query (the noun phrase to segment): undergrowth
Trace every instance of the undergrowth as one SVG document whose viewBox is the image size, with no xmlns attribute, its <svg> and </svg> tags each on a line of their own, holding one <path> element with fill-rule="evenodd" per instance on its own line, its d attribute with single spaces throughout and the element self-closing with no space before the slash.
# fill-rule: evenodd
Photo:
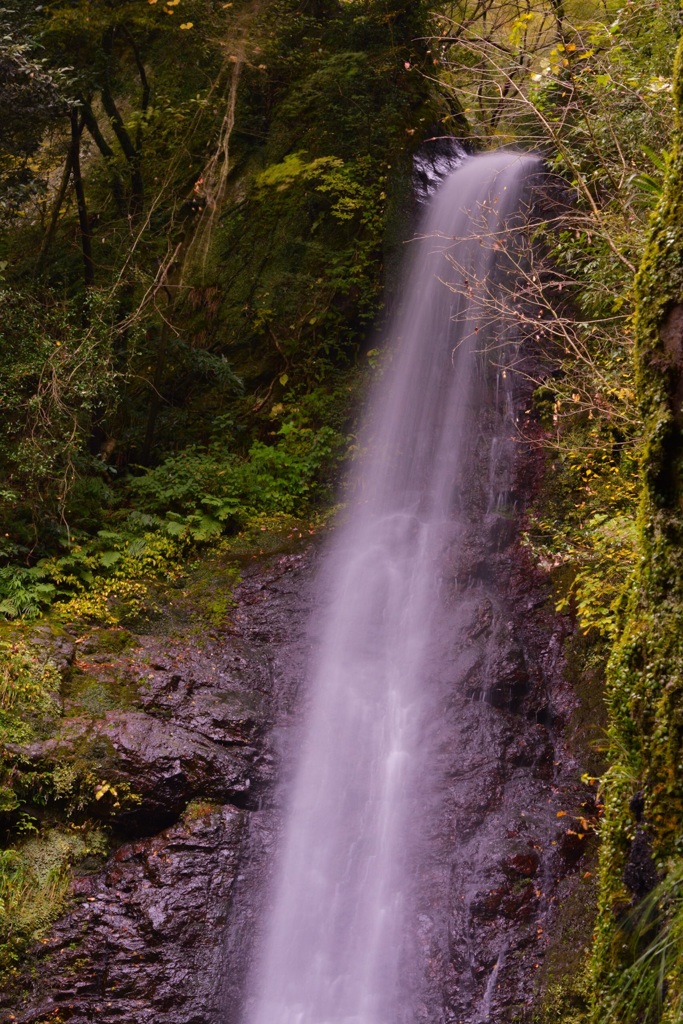
<svg viewBox="0 0 683 1024">
<path fill-rule="evenodd" d="M 548 443 L 545 482 L 528 515 L 522 538 L 541 567 L 550 573 L 554 583 L 555 605 L 558 611 L 575 615 L 580 629 L 599 643 L 605 652 L 622 627 L 627 594 L 637 561 L 637 535 L 635 517 L 637 486 L 634 446 L 621 447 L 614 444 L 609 432 L 598 424 L 580 423 L 563 433 L 560 444 Z"/>
<path fill-rule="evenodd" d="M 0 850 L 0 979 L 7 984 L 21 965 L 28 949 L 42 937 L 46 930 L 67 906 L 72 865 L 90 856 L 100 857 L 106 853 L 108 846 L 107 838 L 101 830 L 89 824 L 78 826 L 72 824 L 48 829 L 13 848 Z"/>
<path fill-rule="evenodd" d="M 101 855 L 106 851 L 107 841 L 102 829 L 85 820 L 60 822 L 56 819 L 42 827 L 40 819 L 44 808 L 59 801 L 65 806 L 67 820 L 81 802 L 77 794 L 78 785 L 84 786 L 91 800 L 97 778 L 93 765 L 82 771 L 66 762 L 24 771 L 21 746 L 53 734 L 61 713 L 60 693 L 61 676 L 54 662 L 41 648 L 31 644 L 24 631 L 16 630 L 11 638 L 0 640 L 0 830 L 6 834 L 0 854 L 0 978 L 7 981 L 30 947 L 66 906 L 71 865 L 90 855 Z"/>
<path fill-rule="evenodd" d="M 190 557 L 213 551 L 245 550 L 251 546 L 263 550 L 258 533 L 289 533 L 296 525 L 317 518 L 316 507 L 330 503 L 330 479 L 344 456 L 347 439 L 330 427 L 314 430 L 287 422 L 278 429 L 276 445 L 254 440 L 247 458 L 240 458 L 219 444 L 209 449 L 191 446 L 131 481 L 136 507 L 110 511 L 105 527 L 92 534 L 81 531 L 64 532 L 61 539 L 62 554 L 50 554 L 29 567 L 13 564 L 0 568 L 0 616 L 33 620 L 53 606 L 62 619 L 83 617 L 109 624 L 143 615 L 150 581 L 178 582 Z"/>
<path fill-rule="evenodd" d="M 623 915 L 617 939 L 621 946 L 619 957 L 624 965 L 619 975 L 619 983 L 615 993 L 601 1015 L 601 1023 L 610 1024 L 677 1024 L 683 1012 L 683 998 L 681 994 L 681 972 L 683 968 L 683 866 L 679 863 L 674 865 L 666 876 L 645 898 Z"/>
</svg>

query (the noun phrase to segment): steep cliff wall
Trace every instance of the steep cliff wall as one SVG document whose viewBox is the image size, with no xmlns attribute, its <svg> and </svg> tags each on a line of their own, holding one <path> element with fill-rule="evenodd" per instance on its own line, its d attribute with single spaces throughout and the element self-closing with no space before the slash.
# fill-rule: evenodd
<svg viewBox="0 0 683 1024">
<path fill-rule="evenodd" d="M 677 106 L 675 134 L 661 201 L 652 221 L 649 240 L 636 281 L 636 346 L 637 388 L 644 424 L 641 495 L 638 525 L 639 561 L 623 633 L 615 648 L 608 670 L 607 697 L 610 715 L 610 752 L 612 766 L 604 783 L 606 811 L 602 835 L 600 916 L 595 956 L 600 992 L 595 1005 L 596 1020 L 606 1020 L 610 1008 L 619 1022 L 652 1020 L 679 1021 L 683 995 L 681 968 L 681 887 L 683 815 L 683 417 L 683 50 L 679 48 L 674 75 L 674 95 Z"/>
</svg>

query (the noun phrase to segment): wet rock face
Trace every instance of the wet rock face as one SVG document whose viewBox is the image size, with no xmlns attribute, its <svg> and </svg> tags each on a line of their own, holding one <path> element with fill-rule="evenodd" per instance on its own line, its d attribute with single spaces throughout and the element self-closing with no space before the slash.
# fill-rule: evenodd
<svg viewBox="0 0 683 1024">
<path fill-rule="evenodd" d="M 227 905 L 237 869 L 239 847 L 246 812 L 227 806 L 215 809 L 208 806 L 154 837 L 123 844 L 100 874 L 75 880 L 76 909 L 57 925 L 41 949 L 37 963 L 40 990 L 29 1011 L 17 1015 L 20 1021 L 48 1020 L 57 1011 L 60 1018 L 79 1024 L 94 1020 L 121 1021 L 138 1024 L 201 1024 L 216 1017 L 214 978 L 222 971 L 222 947 L 218 939 L 224 926 Z"/>
<path fill-rule="evenodd" d="M 201 798 L 219 801 L 242 801 L 247 798 L 254 778 L 258 776 L 251 761 L 250 750 L 237 752 L 207 738 L 196 731 L 144 712 L 130 710 L 107 712 L 102 720 L 66 719 L 57 737 L 21 749 L 25 757 L 29 757 L 37 768 L 69 759 L 76 746 L 87 752 L 96 751 L 100 773 L 111 786 L 118 787 L 123 783 L 132 794 L 116 816 L 117 826 L 125 832 L 149 834 L 180 816 L 190 800 Z M 110 818 L 108 802 L 100 805 L 96 801 L 91 807 L 96 816 L 101 809 Z M 230 736 L 228 721 L 224 735 Z"/>
<path fill-rule="evenodd" d="M 73 745 L 100 749 L 109 780 L 128 785 L 140 800 L 118 813 L 115 852 L 101 869 L 75 878 L 72 908 L 37 949 L 22 997 L 0 997 L 0 1021 L 155 1024 L 240 1024 L 248 972 L 267 894 L 282 820 L 276 780 L 285 779 L 293 761 L 303 702 L 300 687 L 308 655 L 316 550 L 254 562 L 245 571 L 228 629 L 168 637 L 139 637 L 134 648 L 116 657 L 118 669 L 131 683 L 131 706 L 87 717 L 67 698 L 61 734 L 26 751 L 36 766 L 67 756 Z M 432 679 L 433 705 L 423 735 L 425 786 L 416 797 L 414 822 L 422 834 L 411 894 L 410 962 L 405 965 L 415 999 L 404 1024 L 518 1024 L 529 1021 L 563 878 L 580 870 L 588 837 L 574 824 L 589 799 L 579 780 L 581 771 L 562 737 L 575 700 L 565 678 L 562 650 L 570 623 L 554 614 L 548 580 L 533 568 L 510 528 L 480 529 L 487 518 L 472 487 L 474 529 L 464 545 L 443 557 L 444 618 L 436 624 L 440 648 Z M 520 512 L 533 489 L 542 462 L 530 447 L 513 458 L 508 488 Z M 106 673 L 108 663 L 81 646 L 75 657 L 91 675 Z M 102 799 L 87 812 L 106 815 Z"/>
<path fill-rule="evenodd" d="M 503 530 L 487 510 L 494 502 L 485 487 L 492 474 L 479 473 L 468 489 L 472 527 L 462 543 L 445 555 L 443 571 L 444 605 L 441 668 L 425 740 L 425 760 L 432 766 L 427 807 L 421 811 L 425 835 L 413 898 L 420 955 L 427 969 L 413 978 L 418 1010 L 405 1020 L 437 1024 L 515 1024 L 531 1021 L 540 977 L 557 913 L 561 879 L 579 871 L 589 840 L 590 795 L 580 781 L 581 769 L 563 738 L 576 700 L 566 679 L 563 649 L 572 623 L 554 612 L 549 580 L 531 562 L 507 516 Z M 543 458 L 533 446 L 510 444 L 498 476 L 504 505 L 515 507 L 518 523 L 543 469 Z"/>
<path fill-rule="evenodd" d="M 87 681 L 86 697 L 98 687 L 126 691 L 128 707 L 83 714 L 83 686 L 68 685 L 64 719 L 56 736 L 21 749 L 25 771 L 90 759 L 101 778 L 117 790 L 122 805 L 114 812 L 110 790 L 100 801 L 93 796 L 85 813 L 105 820 L 113 830 L 114 851 L 101 869 L 78 868 L 72 887 L 72 908 L 39 944 L 18 990 L 0 995 L 0 1021 L 37 1024 L 49 1021 L 124 1021 L 135 1024 L 222 1024 L 224 988 L 234 978 L 241 987 L 254 917 L 268 864 L 264 854 L 274 835 L 259 838 L 261 821 L 269 812 L 257 810 L 271 787 L 281 727 L 294 703 L 307 648 L 304 621 L 308 615 L 307 593 L 315 551 L 282 555 L 248 564 L 236 593 L 237 606 L 224 629 L 204 629 L 198 638 L 191 625 L 170 637 L 138 636 L 115 654 L 101 653 L 96 638 L 69 645 L 70 660 Z M 234 965 L 226 957 L 226 933 L 235 926 L 235 910 L 247 926 Z"/>
</svg>

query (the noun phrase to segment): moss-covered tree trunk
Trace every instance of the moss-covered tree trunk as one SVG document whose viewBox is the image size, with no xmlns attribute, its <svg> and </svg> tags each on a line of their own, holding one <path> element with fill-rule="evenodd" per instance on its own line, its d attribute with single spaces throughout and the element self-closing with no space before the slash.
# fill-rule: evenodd
<svg viewBox="0 0 683 1024">
<path fill-rule="evenodd" d="M 674 71 L 674 94 L 677 110 L 674 140 L 661 201 L 652 223 L 648 244 L 636 281 L 636 356 L 637 390 L 644 423 L 639 531 L 640 558 L 623 634 L 613 653 L 608 671 L 608 701 L 611 713 L 611 768 L 605 781 L 605 809 L 601 869 L 601 901 L 595 953 L 596 991 L 595 1020 L 627 1024 L 653 1021 L 680 1022 L 683 1009 L 680 922 L 680 880 L 683 863 L 683 42 L 679 48 Z M 654 950 L 662 939 L 672 944 L 663 957 Z"/>
</svg>

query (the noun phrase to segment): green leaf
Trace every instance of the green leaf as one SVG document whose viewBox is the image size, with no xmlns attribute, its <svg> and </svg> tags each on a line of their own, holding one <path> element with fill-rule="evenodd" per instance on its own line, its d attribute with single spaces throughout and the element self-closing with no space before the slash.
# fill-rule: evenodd
<svg viewBox="0 0 683 1024">
<path fill-rule="evenodd" d="M 222 524 L 208 515 L 201 516 L 197 525 L 191 525 L 190 530 L 192 537 L 198 541 L 207 541 L 218 537 L 222 532 Z"/>
<path fill-rule="evenodd" d="M 100 556 L 100 562 L 104 567 L 109 568 L 121 559 L 122 555 L 119 551 L 110 550 L 102 553 Z"/>
<path fill-rule="evenodd" d="M 173 520 L 169 520 L 164 523 L 164 530 L 170 537 L 178 537 L 184 534 L 186 529 L 187 524 L 185 522 Z"/>
</svg>

